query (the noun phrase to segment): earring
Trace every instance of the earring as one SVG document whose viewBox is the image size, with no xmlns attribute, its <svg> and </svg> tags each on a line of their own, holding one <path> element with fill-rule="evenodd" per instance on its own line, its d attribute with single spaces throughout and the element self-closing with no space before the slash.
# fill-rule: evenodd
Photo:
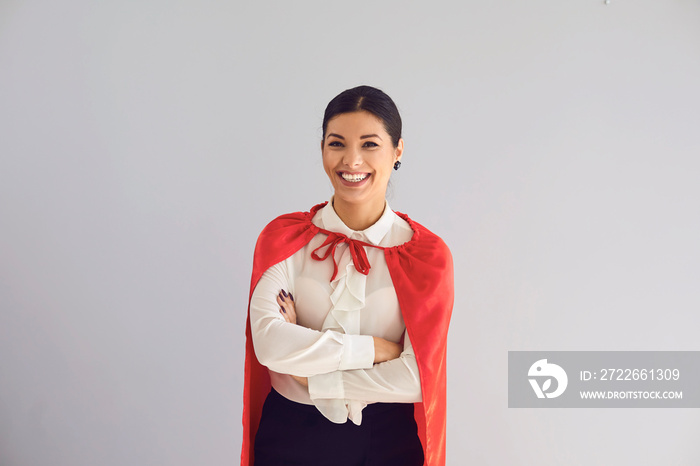
<svg viewBox="0 0 700 466">
<path fill-rule="evenodd" d="M 398 170 L 400 168 L 401 164 L 401 162 L 400 161 L 396 161 L 393 167 L 395 169 L 393 170 Z"/>
</svg>

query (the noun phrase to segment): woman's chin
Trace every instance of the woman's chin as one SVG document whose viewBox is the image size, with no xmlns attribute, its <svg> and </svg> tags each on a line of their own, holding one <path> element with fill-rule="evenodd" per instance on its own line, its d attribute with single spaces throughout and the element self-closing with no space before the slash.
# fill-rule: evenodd
<svg viewBox="0 0 700 466">
<path fill-rule="evenodd" d="M 337 189 L 336 187 L 334 195 L 334 202 L 340 202 L 349 205 L 355 206 L 370 205 L 384 201 L 385 197 L 384 195 L 380 195 L 376 193 L 372 193 L 368 191 L 353 191 L 349 192 L 345 189 Z"/>
</svg>

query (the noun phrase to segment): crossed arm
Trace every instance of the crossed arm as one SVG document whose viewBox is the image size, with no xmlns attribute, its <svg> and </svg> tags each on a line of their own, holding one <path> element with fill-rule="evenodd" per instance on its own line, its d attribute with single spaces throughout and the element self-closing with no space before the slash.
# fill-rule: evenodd
<svg viewBox="0 0 700 466">
<path fill-rule="evenodd" d="M 379 337 L 372 337 L 374 350 L 374 364 L 376 364 L 395 359 L 400 357 L 403 349 L 399 344 Z M 284 290 L 281 290 L 277 297 L 277 301 L 280 306 L 280 311 L 286 322 L 293 324 L 297 324 L 295 305 L 292 293 L 288 293 Z M 291 376 L 303 385 L 308 386 L 308 377 Z"/>
<path fill-rule="evenodd" d="M 280 263 L 267 270 L 255 289 L 251 302 L 251 326 L 256 354 L 261 363 L 276 372 L 291 375 L 298 382 L 308 387 L 312 399 L 330 398 L 355 399 L 371 402 L 421 402 L 421 391 L 418 369 L 408 335 L 404 335 L 404 345 L 381 338 L 367 335 L 348 335 L 330 330 L 318 331 L 297 324 L 295 303 L 291 294 L 286 292 L 288 281 L 284 264 Z"/>
</svg>

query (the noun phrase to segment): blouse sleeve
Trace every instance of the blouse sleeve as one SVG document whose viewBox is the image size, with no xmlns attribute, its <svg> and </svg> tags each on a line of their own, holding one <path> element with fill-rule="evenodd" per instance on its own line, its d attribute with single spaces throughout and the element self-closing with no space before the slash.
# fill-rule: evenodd
<svg viewBox="0 0 700 466">
<path fill-rule="evenodd" d="M 412 346 L 407 331 L 404 335 L 404 349 L 399 358 L 376 364 L 370 369 L 337 371 L 325 374 L 316 375 L 308 378 L 309 395 L 312 400 L 321 399 L 340 399 L 359 400 L 367 402 L 396 402 L 411 403 L 423 401 L 418 368 Z"/>
<path fill-rule="evenodd" d="M 276 300 L 278 293 L 282 290 L 290 291 L 286 260 L 273 266 L 264 273 L 255 288 L 250 303 L 250 317 L 252 336 L 256 356 L 261 364 L 276 372 L 304 377 L 309 377 L 341 370 L 371 369 L 374 361 L 374 344 L 372 336 L 364 335 L 349 335 L 330 330 L 319 331 L 286 322 L 279 311 L 280 307 Z"/>
</svg>

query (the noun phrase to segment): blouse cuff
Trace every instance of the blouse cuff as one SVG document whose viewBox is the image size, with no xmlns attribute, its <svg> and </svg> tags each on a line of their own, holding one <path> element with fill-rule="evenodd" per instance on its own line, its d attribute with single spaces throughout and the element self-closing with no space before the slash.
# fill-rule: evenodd
<svg viewBox="0 0 700 466">
<path fill-rule="evenodd" d="M 344 399 L 343 371 L 335 371 L 330 373 L 314 375 L 315 376 L 308 377 L 308 385 L 309 395 L 312 400 L 323 399 Z"/>
<path fill-rule="evenodd" d="M 368 335 L 355 335 L 343 334 L 343 349 L 338 370 L 369 369 L 373 367 L 375 355 L 374 352 L 374 341 L 372 336 Z"/>
</svg>

